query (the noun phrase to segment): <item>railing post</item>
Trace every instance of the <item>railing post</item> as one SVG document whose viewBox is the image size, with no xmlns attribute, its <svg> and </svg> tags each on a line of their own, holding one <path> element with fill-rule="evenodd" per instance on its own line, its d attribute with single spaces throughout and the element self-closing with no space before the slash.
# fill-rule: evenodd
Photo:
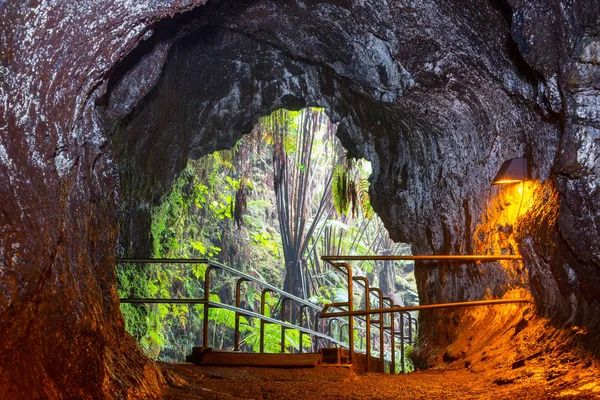
<svg viewBox="0 0 600 400">
<path fill-rule="evenodd" d="M 304 313 L 308 306 L 303 304 L 300 308 L 300 312 L 299 323 L 300 327 L 305 327 L 303 326 L 304 322 Z M 299 331 L 299 353 L 302 354 L 303 352 L 303 335 L 304 335 L 303 331 Z M 312 340 L 311 343 L 312 345 Z"/>
<path fill-rule="evenodd" d="M 234 350 L 239 352 L 239 325 L 240 313 L 236 311 L 235 316 L 235 320 L 234 343 Z M 245 278 L 239 278 L 236 283 L 236 307 L 240 309 L 241 299 L 241 284 L 244 282 L 249 282 L 249 280 Z"/>
<path fill-rule="evenodd" d="M 336 263 L 335 266 L 339 267 L 343 267 L 347 269 L 348 297 L 348 307 L 349 311 L 353 311 L 353 275 L 352 268 L 349 264 L 345 263 Z M 354 360 L 354 318 L 351 314 L 348 318 L 349 335 L 349 361 L 351 364 Z"/>
<path fill-rule="evenodd" d="M 370 369 L 371 349 L 371 341 L 370 336 L 371 332 L 370 325 L 370 317 L 368 314 L 365 320 L 366 340 L 366 369 L 367 373 Z M 353 279 L 358 281 L 362 281 L 364 283 L 365 289 L 364 293 L 366 298 L 365 301 L 365 308 L 368 312 L 370 309 L 370 293 L 369 282 L 367 278 L 363 277 L 354 277 Z"/>
<path fill-rule="evenodd" d="M 260 336 L 259 338 L 260 342 L 259 347 L 259 351 L 261 354 L 264 353 L 264 337 L 265 321 L 261 319 L 260 326 L 260 333 L 259 331 Z M 263 289 L 261 293 L 261 315 L 265 316 L 265 309 L 266 293 L 269 292 L 274 293 L 272 290 L 267 288 L 268 289 Z"/>
<path fill-rule="evenodd" d="M 285 322 L 286 312 L 286 302 L 289 301 L 291 302 L 291 299 L 284 297 L 282 297 L 281 302 L 281 318 L 282 322 Z M 285 326 L 281 325 L 281 353 L 285 353 L 285 330 L 286 330 Z"/>
<path fill-rule="evenodd" d="M 343 341 L 343 329 L 344 327 L 348 327 L 348 334 L 350 337 L 349 323 L 345 322 L 341 324 L 339 330 L 339 334 L 338 341 L 341 342 Z"/>
<path fill-rule="evenodd" d="M 413 319 L 410 313 L 407 312 L 408 318 L 408 343 L 409 345 L 413 345 L 412 330 L 412 319 Z"/>
<path fill-rule="evenodd" d="M 380 372 L 384 373 L 385 371 L 384 349 L 385 345 L 384 317 L 384 313 L 378 313 L 379 319 L 377 320 L 371 320 L 372 323 L 379 322 L 380 342 Z M 382 309 L 383 307 L 383 291 L 379 288 L 371 288 L 370 290 L 375 292 L 377 294 L 379 301 L 379 308 Z M 368 314 L 366 318 L 371 318 Z"/>
<path fill-rule="evenodd" d="M 404 343 L 404 313 L 400 313 L 400 341 L 401 351 L 400 349 L 401 355 L 401 361 L 400 359 L 402 373 L 405 373 L 405 364 Z M 410 325 L 410 313 L 408 317 L 409 327 Z"/>
<path fill-rule="evenodd" d="M 394 317 L 395 313 L 391 313 L 391 324 L 390 328 L 391 332 L 391 369 L 390 373 L 392 374 L 396 374 L 395 365 L 396 365 L 395 342 L 395 319 Z"/>
<path fill-rule="evenodd" d="M 395 374 L 395 333 L 394 314 L 392 311 L 390 314 L 390 327 L 389 325 L 390 333 L 391 358 L 390 374 Z M 388 301 L 391 309 L 394 305 L 393 300 L 388 297 L 384 297 L 382 301 Z"/>
<path fill-rule="evenodd" d="M 327 321 L 328 331 L 328 335 L 332 337 L 333 337 L 332 329 L 332 325 L 334 321 L 337 321 L 334 319 L 330 319 Z M 333 345 L 332 344 L 331 340 L 329 343 L 329 346 Z"/>
<path fill-rule="evenodd" d="M 318 333 L 319 329 L 319 327 L 321 311 L 319 311 L 315 313 L 314 319 L 314 323 L 315 329 Z M 319 340 L 320 339 L 316 338 L 316 345 L 314 349 L 315 351 L 319 349 Z M 329 345 L 331 345 L 331 341 L 329 341 Z M 331 335 L 329 332 L 329 336 L 331 337 Z"/>
<path fill-rule="evenodd" d="M 412 318 L 412 319 L 414 322 L 414 331 L 415 333 L 413 335 L 413 344 L 415 341 L 414 337 L 416 333 L 417 335 L 419 330 L 419 323 L 417 318 Z"/>
<path fill-rule="evenodd" d="M 208 348 L 209 328 L 209 311 L 210 305 L 209 307 L 210 285 L 210 272 L 214 269 L 218 268 L 212 265 L 210 263 L 205 272 L 204 280 L 205 282 L 205 291 L 204 296 L 206 303 L 204 306 L 204 312 L 203 335 L 203 347 Z"/>
</svg>

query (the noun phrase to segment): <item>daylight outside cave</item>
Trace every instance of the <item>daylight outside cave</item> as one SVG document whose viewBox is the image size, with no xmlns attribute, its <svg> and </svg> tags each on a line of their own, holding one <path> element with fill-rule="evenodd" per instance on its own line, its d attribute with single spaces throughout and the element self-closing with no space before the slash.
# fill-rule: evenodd
<svg viewBox="0 0 600 400">
<path fill-rule="evenodd" d="M 209 259 L 254 277 L 257 281 L 246 284 L 240 292 L 239 307 L 257 312 L 261 310 L 261 282 L 280 288 L 321 308 L 326 304 L 348 301 L 348 286 L 343 274 L 321 259 L 321 255 L 410 255 L 410 246 L 392 241 L 370 204 L 367 179 L 370 172 L 370 162 L 350 158 L 335 135 L 337 125 L 330 122 L 323 109 L 306 108 L 299 111 L 278 110 L 260 120 L 251 133 L 243 137 L 232 149 L 218 151 L 196 161 L 190 160 L 170 189 L 151 210 L 151 259 Z M 272 324 L 262 327 L 258 319 L 241 316 L 236 329 L 236 313 L 232 310 L 213 308 L 208 311 L 209 339 L 203 343 L 204 304 L 131 304 L 124 302 L 121 306 L 127 329 L 138 341 L 147 355 L 157 360 L 170 362 L 185 361 L 194 347 L 206 342 L 213 349 L 260 352 L 260 330 L 264 329 L 264 353 L 278 353 L 282 347 L 280 327 Z M 120 298 L 193 299 L 205 298 L 207 264 L 167 263 L 141 265 L 124 260 L 116 266 Z M 396 305 L 418 305 L 413 261 L 367 260 L 352 264 L 354 276 L 365 277 L 372 287 L 378 287 Z M 211 279 L 209 299 L 217 303 L 236 305 L 235 275 L 220 273 Z M 285 330 L 287 346 L 285 352 L 318 351 L 320 343 L 307 335 L 301 337 L 298 330 Z M 404 363 L 393 367 L 400 371 L 413 370 L 408 355 L 417 336 L 416 327 L 410 324 L 411 340 L 395 345 L 396 357 Z M 339 323 L 327 325 L 315 319 L 314 311 L 308 326 L 347 343 L 348 334 Z M 284 296 L 267 293 L 263 315 L 281 317 Z M 366 351 L 365 320 L 357 328 L 358 351 Z M 354 283 L 355 308 L 364 308 L 366 292 Z M 368 349 L 376 356 L 383 342 L 389 358 L 391 349 L 389 334 L 385 341 L 369 339 L 378 345 Z M 417 319 L 418 311 L 407 317 L 408 325 Z M 370 293 L 368 301 L 378 302 Z M 402 326 L 396 315 L 396 326 Z M 236 339 L 236 330 L 242 335 Z"/>
</svg>

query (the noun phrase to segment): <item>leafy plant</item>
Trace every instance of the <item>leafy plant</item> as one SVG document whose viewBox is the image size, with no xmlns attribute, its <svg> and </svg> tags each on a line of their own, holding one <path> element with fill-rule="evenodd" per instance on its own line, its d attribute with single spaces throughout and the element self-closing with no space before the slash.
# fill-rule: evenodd
<svg viewBox="0 0 600 400">
<path fill-rule="evenodd" d="M 198 161 L 190 160 L 170 189 L 151 209 L 152 258 L 209 258 L 238 269 L 321 305 L 347 298 L 345 279 L 321 263 L 320 254 L 373 254 L 385 251 L 393 253 L 402 248 L 390 241 L 383 225 L 374 215 L 368 195 L 368 164 L 355 160 L 347 160 L 341 145 L 335 136 L 336 126 L 327 119 L 324 110 L 315 108 L 298 111 L 279 110 L 261 120 L 252 134 L 247 135 L 230 150 L 216 152 Z M 182 360 L 191 347 L 200 343 L 203 327 L 204 310 L 202 305 L 138 305 L 122 304 L 127 330 L 134 335 L 149 356 L 165 361 Z M 173 265 L 167 264 L 121 265 L 117 271 L 120 297 L 204 298 L 205 264 Z M 235 314 L 229 310 L 209 309 L 210 346 L 232 348 Z M 374 263 L 357 264 L 357 272 L 365 273 L 373 282 L 403 288 L 412 282 L 410 272 L 397 277 L 390 273 L 394 265 L 379 266 Z M 210 300 L 234 304 L 232 277 L 212 272 Z M 240 323 L 244 346 L 258 352 L 258 322 L 241 316 Z M 243 291 L 241 300 L 245 307 L 256 310 L 260 303 L 260 290 L 248 283 Z M 279 350 L 281 330 L 276 325 L 266 324 L 265 341 L 268 351 Z M 276 316 L 281 312 L 278 298 L 268 296 L 266 314 Z M 286 342 L 290 348 L 299 344 L 299 333 L 286 328 Z M 302 341 L 307 348 L 310 344 L 310 339 L 305 334 Z"/>
</svg>

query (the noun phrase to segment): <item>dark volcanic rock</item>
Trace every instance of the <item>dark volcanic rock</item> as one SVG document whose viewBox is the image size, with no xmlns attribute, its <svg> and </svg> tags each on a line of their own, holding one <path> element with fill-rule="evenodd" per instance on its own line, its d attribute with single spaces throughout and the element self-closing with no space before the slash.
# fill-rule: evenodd
<svg viewBox="0 0 600 400">
<path fill-rule="evenodd" d="M 124 329 L 119 313 L 114 270 L 120 214 L 123 253 L 148 256 L 148 207 L 159 199 L 188 159 L 230 146 L 252 127 L 253 119 L 279 107 L 323 106 L 340 126 L 338 134 L 351 153 L 373 161 L 372 202 L 394 239 L 412 243 L 415 254 L 523 253 L 526 267 L 506 263 L 481 266 L 450 265 L 416 269 L 421 302 L 456 301 L 532 294 L 540 315 L 550 317 L 556 326 L 579 325 L 586 334 L 576 342 L 598 353 L 600 290 L 599 112 L 600 5 L 587 2 L 470 1 L 329 1 L 249 2 L 215 0 L 204 5 L 193 1 L 94 2 L 82 1 L 57 5 L 0 3 L 1 73 L 0 94 L 0 338 L 0 398 L 113 398 L 156 397 L 164 380 L 152 362 L 144 358 Z M 463 336 L 486 333 L 481 326 L 521 315 L 517 306 L 483 318 L 479 312 L 422 313 L 422 356 L 429 361 L 442 354 L 465 354 L 465 349 L 443 350 Z M 525 155 L 531 160 L 534 182 L 525 186 L 522 201 L 512 188 L 490 188 L 490 182 L 504 160 Z"/>
<path fill-rule="evenodd" d="M 546 301 L 538 304 L 550 314 L 561 314 L 562 322 L 588 325 L 597 336 L 600 330 L 600 147 L 600 31 L 600 2 L 571 2 L 554 0 L 541 5 L 534 2 L 510 1 L 513 11 L 512 35 L 527 63 L 544 77 L 549 105 L 561 115 L 561 132 L 556 160 L 553 165 L 553 176 L 559 195 L 560 207 L 556 224 L 551 230 L 554 235 L 555 251 L 551 256 L 539 257 L 546 252 L 538 248 L 528 249 L 528 258 L 533 265 L 546 264 L 537 271 L 539 275 L 552 271 L 553 282 L 539 289 L 540 296 L 558 287 L 561 295 L 548 300 L 555 305 L 552 308 Z M 544 236 L 545 232 L 537 232 L 522 247 L 528 247 L 529 243 Z M 597 343 L 594 351 L 600 352 Z"/>
<path fill-rule="evenodd" d="M 111 142 L 98 117 L 95 103 L 113 66 L 134 48 L 154 21 L 185 10 L 193 6 L 160 2 L 127 2 L 99 3 L 91 1 L 63 3 L 0 2 L 1 74 L 0 92 L 0 338 L 0 399 L 63 398 L 156 398 L 163 378 L 153 363 L 142 355 L 133 339 L 125 333 L 119 309 L 114 270 L 115 252 L 118 224 L 116 216 L 117 178 Z"/>
</svg>

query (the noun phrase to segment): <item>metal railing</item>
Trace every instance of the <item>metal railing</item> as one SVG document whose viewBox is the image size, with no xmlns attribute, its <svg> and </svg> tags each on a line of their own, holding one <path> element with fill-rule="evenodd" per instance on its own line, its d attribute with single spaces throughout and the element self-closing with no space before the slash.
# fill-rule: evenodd
<svg viewBox="0 0 600 400">
<path fill-rule="evenodd" d="M 354 255 L 340 256 L 322 255 L 321 259 L 328 262 L 337 261 L 383 261 L 387 260 L 396 261 L 448 261 L 452 262 L 469 261 L 491 261 L 514 260 L 519 261 L 523 259 L 522 256 L 516 255 L 394 255 L 372 256 L 364 256 Z"/>
<path fill-rule="evenodd" d="M 203 264 L 207 265 L 201 280 L 203 281 L 203 298 L 120 298 L 121 303 L 138 304 L 198 304 L 203 306 L 202 347 L 208 347 L 209 333 L 209 312 L 211 308 L 228 310 L 235 313 L 234 337 L 234 351 L 240 351 L 240 316 L 260 319 L 259 344 L 259 353 L 265 353 L 265 324 L 278 324 L 281 328 L 281 352 L 285 352 L 286 344 L 285 329 L 294 329 L 299 331 L 299 345 L 298 352 L 303 353 L 303 336 L 308 334 L 311 339 L 311 348 L 316 350 L 321 347 L 320 343 L 325 342 L 328 346 L 335 345 L 343 348 L 350 349 L 350 345 L 343 340 L 344 325 L 349 327 L 344 317 L 331 317 L 326 325 L 327 333 L 318 330 L 318 321 L 323 308 L 317 305 L 290 294 L 276 287 L 230 267 L 207 259 L 177 259 L 119 258 L 116 263 L 123 264 Z M 235 306 L 210 300 L 211 271 L 220 270 L 237 277 L 235 288 Z M 241 308 L 241 286 L 248 281 L 259 285 L 262 289 L 260 299 L 260 312 Z M 266 296 L 268 292 L 280 295 L 281 315 L 281 321 L 265 315 L 266 307 Z M 358 327 L 359 331 L 364 332 L 367 338 L 368 348 L 366 352 L 368 371 L 371 354 L 371 340 L 370 324 L 381 325 L 381 320 L 372 320 L 371 318 L 358 316 L 356 320 L 364 326 Z M 401 335 L 383 324 L 383 335 L 380 335 L 381 371 L 384 371 L 384 336 L 388 338 L 394 344 L 394 335 Z M 299 305 L 298 324 L 286 321 L 286 303 L 294 303 Z M 380 293 L 380 307 L 384 302 L 383 293 L 377 288 L 369 288 L 371 292 Z M 354 345 L 354 335 L 349 333 L 358 328 L 353 327 L 347 331 L 348 340 Z M 335 320 L 338 324 L 338 338 L 333 337 L 334 332 L 332 324 Z M 412 326 L 409 327 L 408 342 L 412 344 Z M 368 285 L 366 278 L 360 277 L 354 277 L 354 281 L 359 280 Z M 360 349 L 354 349 L 352 353 L 358 352 L 363 353 Z M 412 318 L 416 330 L 417 319 Z M 311 321 L 316 329 L 311 329 Z M 354 323 L 355 318 L 350 319 Z"/>
<path fill-rule="evenodd" d="M 313 338 L 324 339 L 339 346 L 347 348 L 347 344 L 327 334 L 305 327 L 304 310 L 311 309 L 315 316 L 313 325 L 317 325 L 318 315 L 323 309 L 319 306 L 288 293 L 276 287 L 237 270 L 219 263 L 205 259 L 179 259 L 119 258 L 116 263 L 145 264 L 207 264 L 203 277 L 204 285 L 204 298 L 120 298 L 121 303 L 142 304 L 198 304 L 203 305 L 203 328 L 202 347 L 208 347 L 209 333 L 209 312 L 211 308 L 223 309 L 235 312 L 234 343 L 234 350 L 239 351 L 240 328 L 240 315 L 260 319 L 259 339 L 260 345 L 260 353 L 264 353 L 264 336 L 266 323 L 281 325 L 281 347 L 282 353 L 286 346 L 285 329 L 291 329 L 298 330 L 301 334 L 298 352 L 303 353 L 302 336 L 306 334 Z M 220 270 L 238 277 L 236 284 L 235 306 L 209 300 L 210 298 L 211 271 Z M 241 301 L 241 284 L 245 282 L 252 282 L 262 287 L 260 309 L 260 313 L 240 307 Z M 266 295 L 268 291 L 279 295 L 282 302 L 281 321 L 265 315 Z M 300 304 L 301 314 L 299 325 L 285 321 L 285 304 L 289 301 Z"/>
<path fill-rule="evenodd" d="M 155 259 L 143 258 L 117 259 L 118 263 L 145 264 L 207 264 L 202 278 L 204 285 L 202 298 L 123 298 L 120 302 L 136 304 L 145 303 L 203 304 L 203 329 L 202 345 L 208 348 L 209 332 L 209 310 L 213 308 L 229 310 L 235 313 L 234 339 L 234 350 L 239 351 L 240 345 L 240 316 L 246 316 L 260 320 L 259 352 L 263 353 L 265 349 L 264 337 L 266 324 L 278 324 L 281 328 L 281 352 L 286 350 L 286 329 L 298 330 L 300 337 L 298 352 L 303 352 L 303 335 L 311 336 L 311 349 L 317 349 L 321 340 L 349 350 L 350 363 L 354 361 L 355 353 L 364 353 L 366 357 L 366 369 L 369 370 L 372 353 L 372 327 L 379 330 L 379 371 L 385 371 L 386 355 L 385 337 L 390 341 L 390 372 L 395 373 L 396 367 L 396 339 L 399 339 L 400 347 L 401 370 L 405 373 L 405 362 L 404 345 L 413 343 L 413 337 L 418 327 L 417 319 L 411 315 L 409 311 L 457 307 L 468 307 L 498 304 L 531 302 L 531 299 L 504 299 L 407 306 L 399 307 L 378 288 L 370 287 L 370 283 L 365 277 L 353 276 L 352 268 L 349 264 L 336 261 L 394 260 L 415 261 L 479 262 L 507 260 L 521 260 L 520 256 L 447 256 L 434 255 L 430 256 L 322 256 L 323 260 L 346 275 L 348 301 L 328 304 L 324 308 L 288 293 L 276 287 L 230 267 L 207 259 Z M 211 271 L 220 270 L 237 277 L 235 295 L 235 306 L 210 300 Z M 251 282 L 258 285 L 262 288 L 260 299 L 260 312 L 241 308 L 241 285 L 246 282 Z M 266 316 L 266 296 L 269 292 L 278 294 L 281 307 L 281 320 Z M 363 287 L 366 300 L 364 310 L 354 309 L 354 282 Z M 286 303 L 296 303 L 300 310 L 298 324 L 286 320 Z M 353 333 L 357 329 L 366 335 L 365 351 L 356 348 Z M 327 334 L 318 330 L 318 319 L 328 319 Z M 332 321 L 338 322 L 338 338 L 333 337 Z M 343 339 L 343 327 L 347 327 L 348 344 Z M 371 307 L 371 299 L 373 295 L 377 300 L 377 307 Z M 399 316 L 399 326 L 395 326 L 395 315 Z"/>
<path fill-rule="evenodd" d="M 395 373 L 395 340 L 397 336 L 394 324 L 394 314 L 398 313 L 400 320 L 400 334 L 401 370 L 405 372 L 404 348 L 405 344 L 405 328 L 404 317 L 408 316 L 409 341 L 412 345 L 412 325 L 417 320 L 408 313 L 412 311 L 464 307 L 484 306 L 513 303 L 533 303 L 532 299 L 527 298 L 515 299 L 501 299 L 432 304 L 413 306 L 398 306 L 394 304 L 392 299 L 384 297 L 379 289 L 373 291 L 379 295 L 379 307 L 374 309 L 370 307 L 370 295 L 372 291 L 367 280 L 361 277 L 353 277 L 352 267 L 347 263 L 342 263 L 338 261 L 416 261 L 420 262 L 429 261 L 463 262 L 489 262 L 506 260 L 521 261 L 523 257 L 515 255 L 501 255 L 497 256 L 485 255 L 427 255 L 417 256 L 400 255 L 396 256 L 322 256 L 321 258 L 333 267 L 347 275 L 348 302 L 337 302 L 326 305 L 320 314 L 319 318 L 348 317 L 349 331 L 353 331 L 354 317 L 366 317 L 367 329 L 370 333 L 370 326 L 375 323 L 380 325 L 380 361 L 384 363 L 383 331 L 389 330 L 391 339 L 391 372 Z M 364 310 L 355 310 L 353 303 L 353 284 L 356 280 L 364 287 L 367 294 L 367 299 Z M 349 354 L 351 362 L 354 357 L 354 344 L 353 335 L 349 337 Z M 389 326 L 384 325 L 384 317 L 387 313 L 391 316 Z M 369 365 L 370 354 L 367 349 L 367 365 Z M 372 314 L 380 317 L 375 320 L 371 319 Z M 383 307 L 386 301 L 390 303 L 388 307 Z M 331 309 L 337 309 L 342 311 L 328 311 Z M 367 348 L 370 349 L 370 343 L 367 343 Z"/>
</svg>

